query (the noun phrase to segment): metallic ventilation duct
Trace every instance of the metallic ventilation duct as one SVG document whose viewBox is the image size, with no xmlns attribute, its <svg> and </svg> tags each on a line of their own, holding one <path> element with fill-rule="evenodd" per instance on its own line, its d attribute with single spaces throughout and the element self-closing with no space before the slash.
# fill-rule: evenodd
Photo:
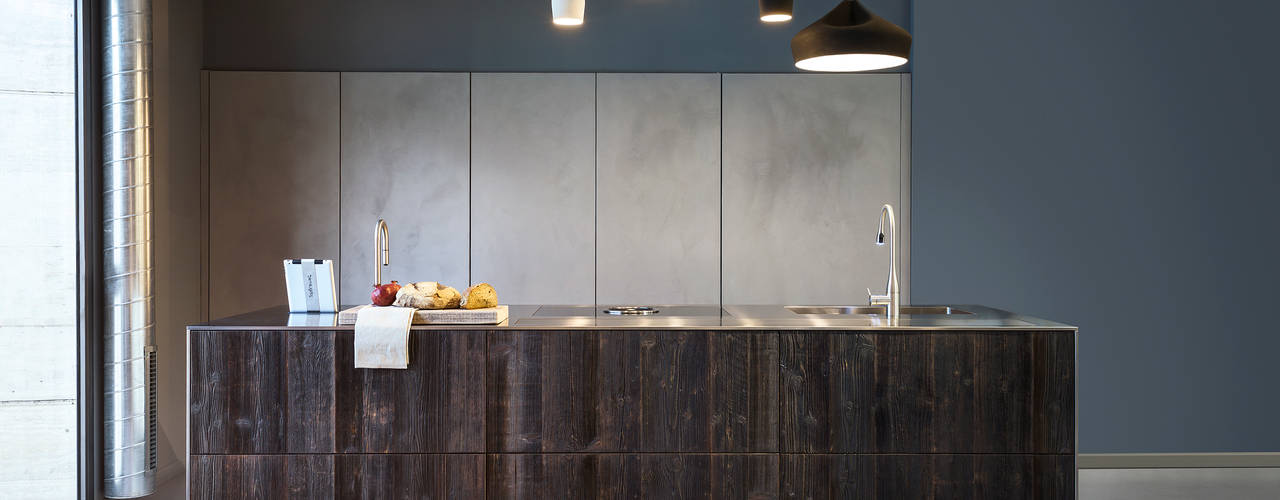
<svg viewBox="0 0 1280 500">
<path fill-rule="evenodd" d="M 103 14 L 103 122 L 104 304 L 104 496 L 111 498 L 135 498 L 153 493 L 156 469 L 156 360 L 154 326 L 152 220 L 151 83 L 152 41 L 150 0 L 105 0 Z"/>
</svg>

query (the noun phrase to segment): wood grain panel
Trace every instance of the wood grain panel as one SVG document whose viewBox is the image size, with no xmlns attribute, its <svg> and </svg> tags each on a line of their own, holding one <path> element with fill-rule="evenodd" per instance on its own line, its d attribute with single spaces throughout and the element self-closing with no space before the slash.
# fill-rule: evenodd
<svg viewBox="0 0 1280 500">
<path fill-rule="evenodd" d="M 711 456 L 708 482 L 714 489 L 713 498 L 734 499 L 761 499 L 778 498 L 779 478 L 779 457 L 775 454 L 748 455 L 718 454 Z"/>
<path fill-rule="evenodd" d="M 874 389 L 875 350 L 870 336 L 859 334 L 832 334 L 817 332 L 779 333 L 781 391 L 779 436 L 781 450 L 801 452 L 829 452 L 842 446 L 853 449 L 869 449 L 874 439 L 875 420 L 871 419 L 876 403 Z"/>
<path fill-rule="evenodd" d="M 1067 333 L 1033 332 L 905 332 L 860 334 L 809 332 L 780 334 L 781 393 L 780 448 L 785 452 L 858 453 L 1072 453 L 1074 444 L 1074 350 L 1074 337 Z"/>
<path fill-rule="evenodd" d="M 484 452 L 484 401 L 485 331 L 436 331 L 411 331 L 408 370 L 354 369 L 353 332 L 338 332 L 335 349 L 336 411 L 336 448 L 339 453 L 403 453 Z"/>
<path fill-rule="evenodd" d="M 890 335 L 880 334 L 872 335 L 874 349 L 874 377 L 872 414 L 850 415 L 850 418 L 871 419 L 874 425 L 873 441 L 863 441 L 852 448 L 864 451 L 885 451 L 892 450 L 896 452 L 921 451 L 933 449 L 933 439 L 936 430 L 932 424 L 935 411 L 944 414 L 950 413 L 947 408 L 937 408 L 933 405 L 936 387 L 930 368 L 934 353 L 930 342 L 933 335 L 909 332 Z M 831 451 L 849 451 L 848 441 L 835 439 Z"/>
<path fill-rule="evenodd" d="M 295 499 L 334 498 L 334 460 L 332 455 L 195 455 L 190 458 L 189 498 L 195 500 L 274 499 Z"/>
<path fill-rule="evenodd" d="M 191 331 L 190 336 L 190 432 L 192 453 L 246 454 L 263 453 L 329 453 L 334 451 L 333 429 L 333 353 L 334 331 L 257 331 L 229 332 Z"/>
<path fill-rule="evenodd" d="M 488 451 L 516 452 L 534 452 L 542 450 L 542 334 L 530 332 L 494 331 L 489 333 L 489 352 L 486 361 L 486 388 L 487 400 L 486 423 L 486 439 Z"/>
<path fill-rule="evenodd" d="M 778 485 L 778 460 L 776 455 L 640 454 L 501 454 L 488 456 L 488 491 L 491 498 L 517 499 L 530 498 L 668 498 L 753 499 L 776 498 Z"/>
<path fill-rule="evenodd" d="M 774 334 L 677 331 L 647 332 L 607 331 L 603 332 L 491 332 L 488 365 L 488 447 L 491 452 L 671 452 L 774 451 L 777 447 L 777 348 Z"/>
<path fill-rule="evenodd" d="M 397 454 L 393 455 L 339 455 L 336 459 L 336 485 L 337 499 L 465 499 L 485 497 L 485 457 L 480 454 Z"/>
<path fill-rule="evenodd" d="M 894 455 L 782 454 L 780 460 L 780 492 L 782 498 L 828 499 L 875 499 L 904 498 L 928 500 L 935 499 L 1032 499 L 1047 500 L 1075 498 L 1075 467 L 1073 455 Z"/>
<path fill-rule="evenodd" d="M 600 371 L 599 382 L 601 401 L 600 450 L 624 451 L 644 449 L 646 442 L 639 417 L 645 410 L 643 391 L 647 381 L 644 375 L 644 343 L 641 337 L 625 332 L 602 332 L 599 338 L 601 366 L 607 368 Z"/>
<path fill-rule="evenodd" d="M 1036 411 L 1033 416 L 1032 439 L 1037 448 L 1059 453 L 1074 453 L 1076 449 L 1076 337 L 1078 333 L 1053 335 L 1037 335 L 1033 341 L 1033 351 L 1032 406 Z"/>
<path fill-rule="evenodd" d="M 488 490 L 490 498 L 505 499 L 555 498 L 640 498 L 643 493 L 641 486 L 642 470 L 639 455 L 555 454 L 502 454 L 488 456 Z"/>
<path fill-rule="evenodd" d="M 643 380 L 642 410 L 640 415 L 643 440 L 640 451 L 710 451 L 708 362 L 708 340 L 706 332 L 671 331 L 667 332 L 647 332 L 642 334 Z"/>
<path fill-rule="evenodd" d="M 931 356 L 932 366 L 929 375 L 934 387 L 933 395 L 935 406 L 946 410 L 933 412 L 928 428 L 942 430 L 933 434 L 929 449 L 934 452 L 953 451 L 972 451 L 976 434 L 972 432 L 952 432 L 953 429 L 977 429 L 975 412 L 976 398 L 975 377 L 976 335 L 962 333 L 943 335 L 930 335 L 931 348 L 936 352 L 949 354 L 940 356 Z"/>
<path fill-rule="evenodd" d="M 610 412 L 611 408 L 601 405 L 600 378 L 599 339 L 601 335 L 594 332 L 562 332 L 542 336 L 542 397 L 543 451 L 573 451 L 603 448 L 599 433 L 603 413 Z"/>
<path fill-rule="evenodd" d="M 720 452 L 777 451 L 779 418 L 778 411 L 779 365 L 777 335 L 772 333 L 723 333 L 710 334 L 709 354 L 711 414 L 711 449 Z"/>
<path fill-rule="evenodd" d="M 644 439 L 640 427 L 643 404 L 643 380 L 641 369 L 642 333 L 620 332 L 496 332 L 491 333 L 488 380 L 490 394 L 488 420 L 489 450 L 511 452 L 569 452 L 637 450 Z"/>
</svg>

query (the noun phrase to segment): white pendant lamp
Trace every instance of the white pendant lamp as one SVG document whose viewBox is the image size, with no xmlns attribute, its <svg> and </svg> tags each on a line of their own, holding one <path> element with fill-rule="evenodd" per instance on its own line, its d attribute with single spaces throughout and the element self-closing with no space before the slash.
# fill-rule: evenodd
<svg viewBox="0 0 1280 500">
<path fill-rule="evenodd" d="M 551 0 L 553 19 L 553 23 L 559 26 L 577 26 L 583 24 L 584 20 L 585 6 L 585 0 Z"/>
</svg>

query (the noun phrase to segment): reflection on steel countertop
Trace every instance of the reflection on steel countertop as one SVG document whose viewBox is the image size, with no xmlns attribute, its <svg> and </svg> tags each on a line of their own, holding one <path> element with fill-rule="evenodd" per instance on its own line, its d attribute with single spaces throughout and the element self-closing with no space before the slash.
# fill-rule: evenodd
<svg viewBox="0 0 1280 500">
<path fill-rule="evenodd" d="M 782 305 L 654 305 L 662 313 L 645 316 L 613 316 L 602 311 L 612 305 L 511 305 L 509 320 L 499 325 L 414 325 L 413 329 L 484 330 L 562 330 L 625 329 L 642 330 L 661 329 L 684 330 L 1028 330 L 1076 330 L 1074 326 L 978 305 L 953 305 L 949 307 L 973 313 L 948 315 L 930 314 L 904 314 L 895 321 L 881 315 L 851 314 L 799 314 Z M 336 326 L 336 314 L 324 313 L 289 314 L 286 307 L 281 306 L 189 326 L 189 330 L 351 330 L 351 325 Z"/>
</svg>

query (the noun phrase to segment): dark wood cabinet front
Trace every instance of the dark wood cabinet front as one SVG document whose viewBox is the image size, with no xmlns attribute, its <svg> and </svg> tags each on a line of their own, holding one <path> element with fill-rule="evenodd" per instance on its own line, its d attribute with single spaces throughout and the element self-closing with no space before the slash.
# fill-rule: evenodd
<svg viewBox="0 0 1280 500">
<path fill-rule="evenodd" d="M 489 456 L 488 497 L 504 499 L 580 498 L 704 498 L 723 499 L 746 498 L 776 498 L 778 489 L 778 456 L 772 454 L 494 454 Z"/>
<path fill-rule="evenodd" d="M 690 331 L 518 332 L 491 332 L 488 378 L 488 451 L 493 452 L 768 452 L 777 450 L 778 382 L 776 335 L 765 333 L 733 333 Z"/>
<path fill-rule="evenodd" d="M 922 499 L 990 500 L 1063 499 L 1075 498 L 1075 461 L 1073 455 L 940 454 L 868 455 L 825 454 L 782 454 L 780 462 L 780 498 L 823 499 Z"/>
<path fill-rule="evenodd" d="M 486 331 L 417 331 L 410 336 L 408 369 L 354 369 L 354 333 L 339 331 L 334 356 L 336 447 L 337 453 L 484 453 L 485 365 Z"/>
<path fill-rule="evenodd" d="M 1004 453 L 1059 454 L 1074 453 L 1074 338 L 1060 333 L 951 332 L 827 333 L 780 333 L 781 391 L 780 451 L 794 453 Z"/>
<path fill-rule="evenodd" d="M 1075 331 L 607 331 L 416 330 L 411 333 L 409 370 L 353 369 L 352 331 L 192 331 L 190 335 L 191 498 L 1075 498 Z"/>
<path fill-rule="evenodd" d="M 334 335 L 333 331 L 191 331 L 189 338 L 189 398 L 190 454 L 238 454 L 333 453 Z"/>
</svg>

